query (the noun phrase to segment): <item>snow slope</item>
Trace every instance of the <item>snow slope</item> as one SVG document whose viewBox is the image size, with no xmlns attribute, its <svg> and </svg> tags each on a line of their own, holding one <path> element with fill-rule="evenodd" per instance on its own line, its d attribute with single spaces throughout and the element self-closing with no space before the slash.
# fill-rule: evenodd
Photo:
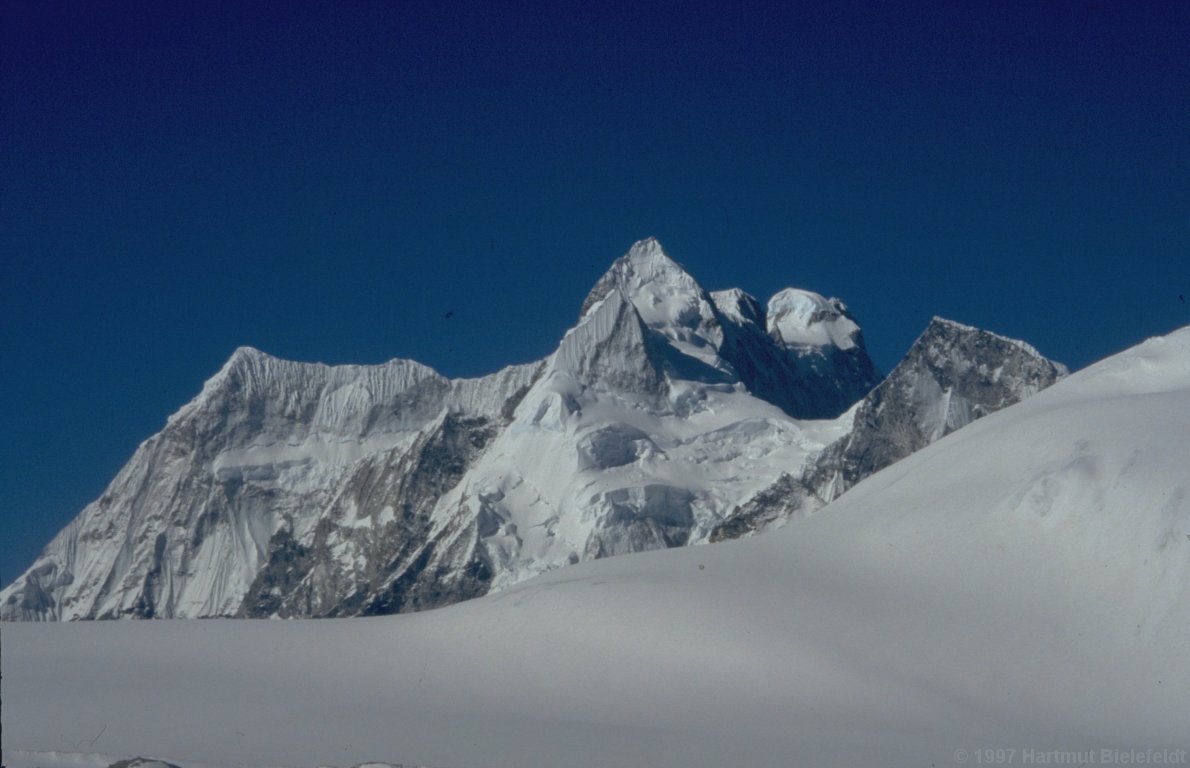
<svg viewBox="0 0 1190 768">
<path fill-rule="evenodd" d="M 151 755 L 174 762 L 309 766 L 379 760 L 447 766 L 943 766 L 975 761 L 976 748 L 1016 749 L 1012 764 L 1036 764 L 1057 753 L 1140 758 L 1146 749 L 1185 748 L 1190 740 L 1190 458 L 1190 328 L 1089 367 L 1022 403 L 990 415 L 865 480 L 818 514 L 764 535 L 707 547 L 671 549 L 583 563 L 450 608 L 411 615 L 311 622 L 177 621 L 4 625 L 3 688 L 6 747 L 56 751 L 103 734 L 90 748 L 110 754 Z"/>
</svg>

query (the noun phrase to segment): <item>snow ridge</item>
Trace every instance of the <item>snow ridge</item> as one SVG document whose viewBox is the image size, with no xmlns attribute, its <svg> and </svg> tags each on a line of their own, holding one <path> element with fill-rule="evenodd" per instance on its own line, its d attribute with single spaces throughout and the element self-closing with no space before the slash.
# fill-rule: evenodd
<svg viewBox="0 0 1190 768">
<path fill-rule="evenodd" d="M 422 610 L 484 594 L 579 561 L 745 535 L 808 510 L 882 465 L 1053 381 L 1023 366 L 1024 348 L 988 335 L 964 347 L 972 332 L 937 322 L 882 387 L 857 324 L 843 302 L 799 289 L 781 290 L 766 306 L 737 288 L 710 294 L 652 238 L 635 243 L 598 281 L 582 304 L 578 321 L 547 359 L 473 379 L 450 380 L 420 363 L 400 359 L 372 366 L 296 363 L 243 346 L 157 434 L 144 442 L 102 495 L 53 539 L 30 569 L 0 594 L 0 618 L 41 620 L 223 616 L 268 617 L 361 615 Z M 909 423 L 921 436 L 885 451 L 851 448 L 901 435 Z"/>
</svg>

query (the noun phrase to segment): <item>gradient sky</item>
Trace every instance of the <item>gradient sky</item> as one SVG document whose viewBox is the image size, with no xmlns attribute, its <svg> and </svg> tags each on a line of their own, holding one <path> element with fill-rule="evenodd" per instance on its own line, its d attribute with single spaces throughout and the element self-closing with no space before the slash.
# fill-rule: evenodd
<svg viewBox="0 0 1190 768">
<path fill-rule="evenodd" d="M 1190 322 L 1190 170 L 1190 2 L 850 3 L 439 2 L 231 4 L 7 2 L 0 11 L 0 261 L 0 578 L 7 584 L 114 475 L 240 344 L 292 359 L 338 363 L 413 358 L 458 377 L 547 356 L 573 321 L 587 289 L 634 240 L 653 234 L 709 290 L 739 285 L 763 300 L 787 284 L 841 297 L 852 307 L 880 367 L 891 368 L 934 313 L 1020 338 L 1075 368 Z"/>
</svg>

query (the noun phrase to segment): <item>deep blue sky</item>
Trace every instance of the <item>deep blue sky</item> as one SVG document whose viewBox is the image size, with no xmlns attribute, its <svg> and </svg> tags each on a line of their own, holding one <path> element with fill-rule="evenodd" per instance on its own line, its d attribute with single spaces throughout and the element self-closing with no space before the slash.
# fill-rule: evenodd
<svg viewBox="0 0 1190 768">
<path fill-rule="evenodd" d="M 240 344 L 299 360 L 370 363 L 410 356 L 450 375 L 476 375 L 548 355 L 570 323 L 591 283 L 635 240 L 652 234 L 710 290 L 738 285 L 763 299 L 787 284 L 838 296 L 851 304 L 878 363 L 887 371 L 935 313 L 1027 340 L 1076 368 L 1190 319 L 1190 178 L 1190 3 L 1122 1 L 989 3 L 462 3 L 441 2 L 232 4 L 9 2 L 0 11 L 0 414 L 0 577 L 7 584 L 39 550 Z"/>
</svg>

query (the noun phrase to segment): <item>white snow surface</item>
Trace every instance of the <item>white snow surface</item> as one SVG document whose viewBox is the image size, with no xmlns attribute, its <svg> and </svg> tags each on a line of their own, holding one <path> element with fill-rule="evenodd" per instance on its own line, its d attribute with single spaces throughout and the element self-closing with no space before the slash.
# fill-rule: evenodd
<svg viewBox="0 0 1190 768">
<path fill-rule="evenodd" d="M 466 768 L 513 766 L 952 766 L 984 748 L 1015 749 L 1015 765 L 1055 751 L 1068 753 L 1117 749 L 1128 755 L 1190 746 L 1190 459 L 1190 329 L 1183 329 L 1091 366 L 1022 403 L 987 417 L 871 477 L 816 515 L 756 538 L 586 562 L 444 610 L 371 619 L 273 622 L 231 620 L 4 624 L 3 666 L 4 736 L 6 749 L 63 751 L 101 734 L 88 748 L 111 754 L 151 755 L 177 764 L 344 765 L 374 760 Z M 634 450 L 637 433 L 625 427 L 609 451 Z"/>
<path fill-rule="evenodd" d="M 837 299 L 828 299 L 812 291 L 794 288 L 786 288 L 774 295 L 769 301 L 767 309 L 768 331 L 787 345 L 797 347 L 809 346 L 814 347 L 834 346 L 844 350 L 855 348 L 859 325 L 843 314 L 846 309 L 845 305 Z"/>
</svg>

